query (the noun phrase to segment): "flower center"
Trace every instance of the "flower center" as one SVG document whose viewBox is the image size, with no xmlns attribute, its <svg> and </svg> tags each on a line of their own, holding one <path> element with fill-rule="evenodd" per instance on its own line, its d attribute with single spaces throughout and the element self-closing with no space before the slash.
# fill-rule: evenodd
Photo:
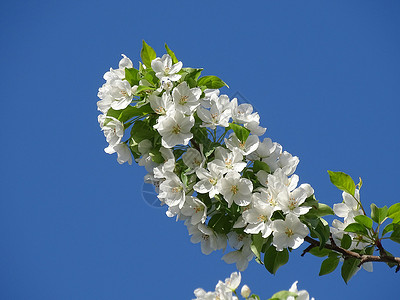
<svg viewBox="0 0 400 300">
<path fill-rule="evenodd" d="M 167 76 L 168 75 L 170 71 L 170 67 L 165 67 L 164 72 Z"/>
<path fill-rule="evenodd" d="M 294 198 L 290 198 L 289 200 L 289 204 L 288 206 L 290 210 L 294 210 L 297 206 L 297 202 Z"/>
<path fill-rule="evenodd" d="M 294 233 L 292 229 L 288 228 L 286 228 L 285 233 L 288 237 L 290 237 L 294 235 Z"/>
<path fill-rule="evenodd" d="M 186 104 L 188 100 L 189 97 L 186 95 L 184 97 L 183 95 L 180 99 L 179 104 L 182 105 Z"/>
<path fill-rule="evenodd" d="M 228 158 L 225 159 L 225 164 L 228 169 L 232 169 L 232 159 Z"/>
<path fill-rule="evenodd" d="M 212 121 L 215 123 L 216 121 L 217 123 L 218 113 L 213 113 L 215 114 L 211 114 Z"/>
<path fill-rule="evenodd" d="M 182 191 L 183 188 L 180 186 L 178 187 L 176 187 L 172 188 L 172 192 L 176 193 L 180 193 L 178 192 Z"/>
<path fill-rule="evenodd" d="M 257 219 L 264 222 L 268 221 L 268 217 L 264 215 L 259 215 Z"/>
<path fill-rule="evenodd" d="M 177 123 L 176 125 L 172 127 L 172 133 L 177 134 L 179 134 L 181 132 L 181 128 Z"/>
<path fill-rule="evenodd" d="M 209 181 L 212 185 L 216 185 L 217 184 L 217 180 L 214 178 L 210 178 Z"/>
<path fill-rule="evenodd" d="M 166 113 L 164 108 L 161 106 L 160 106 L 156 109 L 156 113 L 159 114 L 165 114 Z"/>
<path fill-rule="evenodd" d="M 197 213 L 203 211 L 204 211 L 204 207 L 199 206 L 195 208 L 195 213 Z"/>
<path fill-rule="evenodd" d="M 233 185 L 231 188 L 231 191 L 233 194 L 237 194 L 238 190 L 238 189 L 237 185 Z"/>
</svg>

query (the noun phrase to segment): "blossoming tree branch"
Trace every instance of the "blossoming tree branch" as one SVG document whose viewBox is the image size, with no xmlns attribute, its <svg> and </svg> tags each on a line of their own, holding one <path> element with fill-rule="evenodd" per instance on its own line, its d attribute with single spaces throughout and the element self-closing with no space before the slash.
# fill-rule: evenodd
<svg viewBox="0 0 400 300">
<path fill-rule="evenodd" d="M 264 136 L 266 129 L 260 126 L 260 117 L 250 104 L 239 104 L 236 98 L 232 99 L 218 91 L 227 84 L 216 76 L 201 76 L 203 69 L 184 67 L 166 44 L 166 54 L 158 57 L 153 49 L 143 41 L 141 53 L 142 62 L 135 68 L 131 60 L 123 54 L 118 69 L 111 69 L 104 74 L 105 82 L 98 92 L 99 123 L 109 145 L 104 151 L 109 154 L 117 153 L 117 160 L 120 164 L 134 160 L 149 172 L 143 180 L 154 185 L 159 199 L 167 208 L 167 216 L 183 220 L 193 243 L 200 243 L 202 252 L 206 255 L 221 249 L 225 252 L 222 259 L 229 264 L 235 263 L 239 271 L 244 271 L 253 258 L 274 275 L 280 267 L 288 262 L 289 254 L 306 242 L 302 255 L 308 254 L 323 258 L 319 275 L 327 274 L 335 270 L 341 261 L 341 274 L 346 283 L 361 267 L 371 272 L 373 262 L 382 262 L 399 272 L 400 259 L 384 249 L 387 242 L 400 243 L 400 202 L 388 208 L 371 204 L 369 209 L 361 202 L 360 193 L 362 182 L 356 184 L 350 176 L 341 172 L 329 172 L 330 180 L 342 193 L 343 201 L 330 207 L 316 200 L 313 188 L 307 183 L 299 184 L 299 177 L 295 172 L 300 159 L 283 150 L 283 146 Z M 328 214 L 338 217 L 329 225 L 325 218 Z"/>
</svg>

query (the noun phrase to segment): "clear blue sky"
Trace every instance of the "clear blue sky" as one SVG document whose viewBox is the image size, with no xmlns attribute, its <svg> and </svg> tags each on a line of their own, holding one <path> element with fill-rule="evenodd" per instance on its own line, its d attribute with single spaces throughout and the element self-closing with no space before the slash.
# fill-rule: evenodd
<svg viewBox="0 0 400 300">
<path fill-rule="evenodd" d="M 390 204 L 400 201 L 397 193 L 400 145 L 399 139 L 400 51 L 400 1 L 355 1 L 196 1 L 34 1 L 1 1 L 0 6 L 0 52 L 2 104 L 0 199 L 0 299 L 191 299 L 195 288 L 213 289 L 217 281 L 228 276 L 236 268 L 221 261 L 221 252 L 206 256 L 201 253 L 199 245 L 191 244 L 185 226 L 165 216 L 164 209 L 151 207 L 141 197 L 144 170 L 137 166 L 119 165 L 114 157 L 103 152 L 106 143 L 97 123 L 97 88 L 103 84 L 102 74 L 110 67 L 117 67 L 121 52 L 128 55 L 137 67 L 142 38 L 154 47 L 158 54 L 163 54 L 163 45 L 166 41 L 186 66 L 205 68 L 205 73 L 219 76 L 230 85 L 227 95 L 239 93 L 258 110 L 269 137 L 281 143 L 287 151 L 300 157 L 299 174 L 301 182 L 309 182 L 314 188 L 318 199 L 330 205 L 341 200 L 341 193 L 330 184 L 326 170 L 342 170 L 365 181 L 360 195 L 365 203 Z M 340 277 L 340 270 L 323 277 L 317 277 L 321 260 L 312 256 L 300 257 L 301 251 L 294 251 L 288 264 L 274 276 L 253 261 L 243 275 L 243 281 L 266 299 L 275 291 L 288 288 L 296 280 L 317 299 L 384 299 L 397 295 L 400 276 L 385 265 L 376 265 L 373 273 L 361 271 L 346 286 Z M 396 244 L 390 251 L 400 256 L 400 247 Z"/>
</svg>

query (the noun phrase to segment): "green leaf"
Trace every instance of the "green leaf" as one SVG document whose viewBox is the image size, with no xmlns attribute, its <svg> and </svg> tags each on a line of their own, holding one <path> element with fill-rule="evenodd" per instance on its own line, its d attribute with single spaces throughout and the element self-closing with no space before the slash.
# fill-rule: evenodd
<svg viewBox="0 0 400 300">
<path fill-rule="evenodd" d="M 205 144 L 204 146 L 205 146 L 203 151 L 204 155 L 206 158 L 210 156 L 218 146 L 221 146 L 219 145 L 221 144 L 217 143 L 212 142 L 212 143 Z"/>
<path fill-rule="evenodd" d="M 357 223 L 361 224 L 370 229 L 372 229 L 373 223 L 372 219 L 364 215 L 359 215 L 353 218 Z"/>
<path fill-rule="evenodd" d="M 328 171 L 330 177 L 330 181 L 339 189 L 348 193 L 353 196 L 354 196 L 355 192 L 355 184 L 352 178 L 348 175 L 342 172 L 338 172 Z"/>
<path fill-rule="evenodd" d="M 173 64 L 177 64 L 175 63 L 179 62 L 177 58 L 176 57 L 175 53 L 168 47 L 166 43 L 165 44 L 165 48 L 167 52 L 170 56 L 172 59 Z"/>
<path fill-rule="evenodd" d="M 219 233 L 227 234 L 232 228 L 233 227 L 233 223 L 229 216 L 227 216 L 221 213 L 216 214 L 210 218 L 208 225 L 210 227 L 214 230 Z"/>
<path fill-rule="evenodd" d="M 139 72 L 137 69 L 133 68 L 125 68 L 125 79 L 129 82 L 131 86 L 138 85 L 139 83 Z"/>
<path fill-rule="evenodd" d="M 272 173 L 271 172 L 270 168 L 267 163 L 260 161 L 254 161 L 253 168 L 253 172 L 256 173 L 261 170 L 262 170 L 268 173 Z"/>
<path fill-rule="evenodd" d="M 196 83 L 197 86 L 197 80 L 203 70 L 202 68 L 182 68 L 180 72 L 178 73 L 182 75 L 182 77 L 181 81 L 186 81 L 189 79 L 193 79 Z"/>
<path fill-rule="evenodd" d="M 357 185 L 358 189 L 360 190 L 362 186 L 363 183 L 361 177 L 359 177 L 359 183 Z"/>
<path fill-rule="evenodd" d="M 387 216 L 388 212 L 388 210 L 387 206 L 381 207 L 383 208 L 378 208 L 373 202 L 371 205 L 371 217 L 376 223 L 381 224 Z"/>
<path fill-rule="evenodd" d="M 286 248 L 282 251 L 277 251 L 275 247 L 272 244 L 266 251 L 264 257 L 264 263 L 266 268 L 271 274 L 275 274 L 279 268 L 287 263 L 289 259 L 289 254 L 287 249 Z"/>
<path fill-rule="evenodd" d="M 270 298 L 267 300 L 285 300 L 289 297 L 291 296 L 295 298 L 295 300 L 298 296 L 298 294 L 293 292 L 288 291 L 284 290 L 286 291 L 280 291 L 276 293 Z"/>
<path fill-rule="evenodd" d="M 320 243 L 319 249 L 320 248 L 321 249 L 324 247 L 330 236 L 330 228 L 327 222 L 323 219 L 322 218 L 312 219 L 301 218 L 301 220 L 309 229 L 311 233 L 311 235 L 313 235 L 319 239 Z"/>
<path fill-rule="evenodd" d="M 210 219 L 207 225 L 208 227 L 213 228 L 217 221 L 222 217 L 222 213 L 217 213 L 213 215 Z"/>
<path fill-rule="evenodd" d="M 274 211 L 271 217 L 271 219 L 272 221 L 277 220 L 285 220 L 285 217 L 282 211 L 281 210 L 278 210 Z"/>
<path fill-rule="evenodd" d="M 181 173 L 181 180 L 185 187 L 186 185 L 187 187 L 188 179 L 188 178 L 186 174 L 185 173 Z"/>
<path fill-rule="evenodd" d="M 223 87 L 224 86 L 230 87 L 227 84 L 219 78 L 215 76 L 203 76 L 205 77 L 201 77 L 198 81 L 198 86 L 205 86 L 206 88 L 213 89 L 218 89 Z"/>
<path fill-rule="evenodd" d="M 250 133 L 250 132 L 251 131 L 246 128 L 236 124 L 232 123 L 230 123 L 229 126 L 234 132 L 237 138 L 243 143 L 246 141 Z"/>
<path fill-rule="evenodd" d="M 252 251 L 256 256 L 261 263 L 261 254 L 262 248 L 266 240 L 266 239 L 263 238 L 261 233 L 259 233 L 255 235 L 252 235 L 252 240 L 251 249 Z"/>
<path fill-rule="evenodd" d="M 115 118 L 124 123 L 130 119 L 137 116 L 143 116 L 150 113 L 154 113 L 150 106 L 150 104 L 148 104 L 140 107 L 134 106 L 127 106 L 125 109 L 121 110 L 114 110 L 111 108 L 108 110 L 107 115 Z"/>
<path fill-rule="evenodd" d="M 324 257 L 329 255 L 332 251 L 328 249 L 325 248 L 319 249 L 319 247 L 314 247 L 308 252 L 311 254 L 317 257 Z"/>
<path fill-rule="evenodd" d="M 208 135 L 207 129 L 205 127 L 201 127 L 195 126 L 192 129 L 193 137 L 197 143 L 205 145 L 208 145 L 210 142 Z"/>
<path fill-rule="evenodd" d="M 387 225 L 386 225 L 384 229 L 383 228 L 382 237 L 386 234 L 394 230 L 394 225 L 395 224 L 391 223 Z"/>
<path fill-rule="evenodd" d="M 341 247 L 345 249 L 349 249 L 352 243 L 352 241 L 351 237 L 347 234 L 343 234 L 343 236 L 341 242 Z"/>
<path fill-rule="evenodd" d="M 394 230 L 390 237 L 391 240 L 395 242 L 400 243 L 400 225 L 397 224 L 393 224 L 393 228 Z"/>
<path fill-rule="evenodd" d="M 146 67 L 151 68 L 151 63 L 156 57 L 156 53 L 152 47 L 150 46 L 143 40 L 143 44 L 140 55 L 143 63 Z"/>
<path fill-rule="evenodd" d="M 307 204 L 307 205 L 312 207 L 313 206 L 317 206 L 319 202 L 316 199 L 314 194 L 310 196 L 305 200 L 305 202 L 303 203 Z"/>
<path fill-rule="evenodd" d="M 152 84 L 152 87 L 156 87 L 154 86 L 159 82 L 159 78 L 156 77 L 155 72 L 151 69 L 147 69 L 144 75 L 144 79 L 146 79 L 151 86 Z"/>
<path fill-rule="evenodd" d="M 165 160 L 161 153 L 160 153 L 159 149 L 152 149 L 149 153 L 150 157 L 152 158 L 153 162 L 160 164 L 165 162 Z"/>
<path fill-rule="evenodd" d="M 346 232 L 350 232 L 362 235 L 368 236 L 368 232 L 366 227 L 364 225 L 357 223 L 351 223 L 343 230 Z"/>
<path fill-rule="evenodd" d="M 391 206 L 390 207 L 388 211 L 387 216 L 388 217 L 392 219 L 393 219 L 393 223 L 400 223 L 400 203 L 396 203 Z"/>
<path fill-rule="evenodd" d="M 341 275 L 347 285 L 348 282 L 352 276 L 354 276 L 358 269 L 359 261 L 358 259 L 354 258 L 348 258 L 344 260 L 341 270 Z"/>
<path fill-rule="evenodd" d="M 153 137 L 156 133 L 152 127 L 146 122 L 145 121 L 137 120 L 133 125 L 131 131 L 131 136 L 136 143 L 140 143 L 142 140 L 149 139 L 149 140 L 153 138 Z"/>
<path fill-rule="evenodd" d="M 328 215 L 334 215 L 334 212 L 332 208 L 331 207 L 327 205 L 322 203 L 318 203 L 317 212 L 317 216 L 322 217 Z"/>
<path fill-rule="evenodd" d="M 135 94 L 138 94 L 143 92 L 154 91 L 155 89 L 154 87 L 146 86 L 139 86 L 137 89 Z"/>
<path fill-rule="evenodd" d="M 334 271 L 337 267 L 339 263 L 340 259 L 336 254 L 335 255 L 331 255 L 326 259 L 322 262 L 319 274 L 319 276 L 325 275 L 330 273 Z"/>
<path fill-rule="evenodd" d="M 334 215 L 333 209 L 327 205 L 322 203 L 319 203 L 316 201 L 312 204 L 306 200 L 306 201 L 304 204 L 304 205 L 312 207 L 310 211 L 305 215 L 307 218 L 315 218 L 322 217 L 328 215 Z"/>
</svg>

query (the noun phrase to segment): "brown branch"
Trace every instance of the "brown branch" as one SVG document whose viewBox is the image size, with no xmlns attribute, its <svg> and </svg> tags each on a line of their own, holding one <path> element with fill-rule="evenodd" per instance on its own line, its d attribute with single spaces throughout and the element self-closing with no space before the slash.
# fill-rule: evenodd
<svg viewBox="0 0 400 300">
<path fill-rule="evenodd" d="M 387 255 L 385 251 L 383 251 L 378 247 L 379 251 L 380 249 L 381 256 L 369 255 L 363 254 L 363 255 L 353 251 L 342 248 L 333 243 L 331 244 L 324 244 L 324 248 L 337 252 L 343 255 L 344 258 L 355 258 L 360 260 L 359 266 L 367 262 L 379 262 L 392 263 L 397 264 L 396 273 L 400 270 L 400 257 L 395 257 Z M 311 244 L 304 251 L 302 255 L 303 257 L 306 252 L 310 251 L 314 247 L 320 247 L 320 242 L 306 235 L 305 241 Z M 382 245 L 379 246 L 382 247 Z"/>
<path fill-rule="evenodd" d="M 316 247 L 316 245 L 310 244 L 303 252 L 301 255 L 302 257 L 312 249 L 315 247 Z"/>
<path fill-rule="evenodd" d="M 192 144 L 192 146 L 200 152 L 200 148 L 196 141 L 195 141 L 193 137 L 190 141 Z"/>
</svg>

